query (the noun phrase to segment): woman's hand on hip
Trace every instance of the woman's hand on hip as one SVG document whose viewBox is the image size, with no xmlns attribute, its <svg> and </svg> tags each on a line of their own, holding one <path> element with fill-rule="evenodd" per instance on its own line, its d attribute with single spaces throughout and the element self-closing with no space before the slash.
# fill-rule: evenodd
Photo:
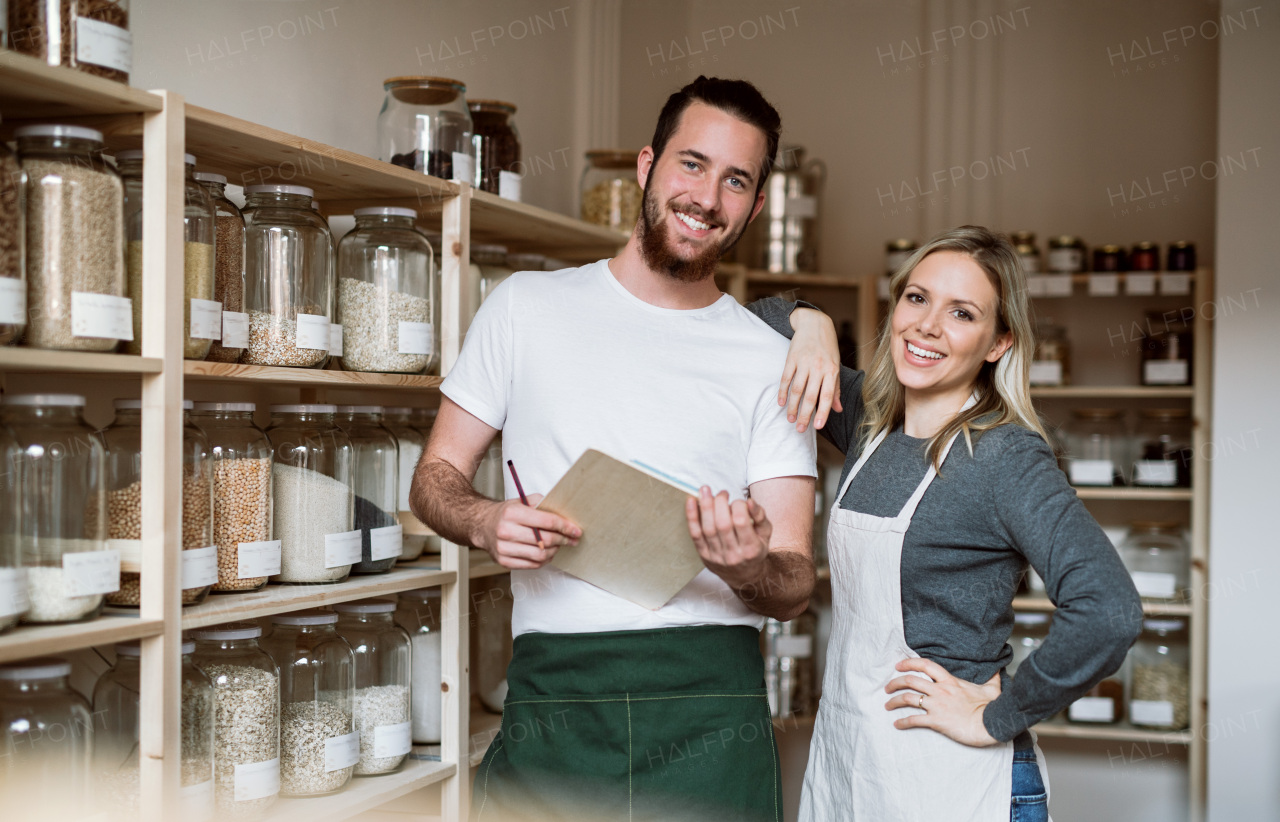
<svg viewBox="0 0 1280 822">
<path fill-rule="evenodd" d="M 929 728 L 963 744 L 974 747 L 982 747 L 998 744 L 984 726 L 983 716 L 986 705 L 996 699 L 1001 693 L 1000 680 L 998 671 L 987 683 L 979 685 L 954 677 L 938 663 L 921 658 L 910 658 L 897 663 L 896 670 L 903 672 L 920 672 L 932 678 L 932 682 L 918 676 L 905 675 L 894 679 L 885 687 L 886 692 L 894 695 L 886 704 L 886 711 L 906 707 L 923 709 L 924 713 L 898 719 L 893 723 L 898 729 Z"/>
<path fill-rule="evenodd" d="M 822 312 L 806 308 L 797 308 L 792 312 L 791 322 L 794 333 L 788 352 L 780 385 L 778 404 L 787 406 L 788 421 L 796 424 L 797 431 L 804 432 L 812 417 L 814 429 L 823 428 L 832 409 L 843 411 L 840 399 L 840 362 L 834 322 Z"/>
</svg>

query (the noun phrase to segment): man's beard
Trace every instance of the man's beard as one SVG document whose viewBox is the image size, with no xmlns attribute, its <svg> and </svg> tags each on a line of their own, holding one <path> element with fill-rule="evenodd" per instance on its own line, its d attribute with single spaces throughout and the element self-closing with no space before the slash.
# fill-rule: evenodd
<svg viewBox="0 0 1280 822">
<path fill-rule="evenodd" d="M 720 260 L 736 243 L 745 231 L 746 225 L 735 235 L 719 245 L 714 244 L 698 255 L 688 259 L 678 256 L 668 245 L 669 232 L 656 198 L 650 195 L 653 189 L 649 187 L 644 191 L 640 224 L 640 249 L 643 260 L 650 269 L 661 272 L 678 281 L 686 283 L 696 283 L 714 275 Z M 699 215 L 689 214 L 700 220 Z"/>
</svg>

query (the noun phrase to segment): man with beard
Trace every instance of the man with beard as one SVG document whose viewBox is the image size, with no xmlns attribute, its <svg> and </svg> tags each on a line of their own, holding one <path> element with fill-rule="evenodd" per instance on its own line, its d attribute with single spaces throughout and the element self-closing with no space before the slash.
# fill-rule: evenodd
<svg viewBox="0 0 1280 822">
<path fill-rule="evenodd" d="M 512 573 L 514 650 L 503 724 L 478 771 L 472 810 L 477 819 L 623 819 L 776 820 L 781 815 L 780 778 L 758 642 L 765 616 L 788 620 L 804 611 L 815 580 L 810 543 L 814 503 L 815 443 L 777 402 L 778 382 L 787 353 L 785 341 L 714 285 L 715 265 L 764 205 L 763 185 L 776 156 L 781 118 L 750 83 L 700 77 L 667 100 L 651 143 L 639 154 L 638 179 L 644 190 L 643 214 L 619 256 L 567 271 L 517 273 L 498 287 L 478 311 L 457 363 L 441 387 L 444 398 L 411 492 L 413 511 L 447 540 L 481 547 Z M 649 465 L 702 488 L 685 513 L 706 568 L 662 608 L 648 610 L 547 565 L 559 546 L 576 541 L 581 530 L 560 517 L 522 505 L 509 475 L 504 503 L 483 498 L 470 485 L 478 463 L 500 430 L 504 460 L 514 460 L 526 489 L 546 492 L 588 447 Z"/>
</svg>

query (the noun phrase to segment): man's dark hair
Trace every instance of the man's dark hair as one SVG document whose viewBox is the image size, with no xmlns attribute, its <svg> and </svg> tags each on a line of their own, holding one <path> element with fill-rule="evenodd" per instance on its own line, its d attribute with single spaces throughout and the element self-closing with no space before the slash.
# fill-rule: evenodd
<svg viewBox="0 0 1280 822">
<path fill-rule="evenodd" d="M 766 136 L 767 148 L 756 192 L 761 190 L 776 160 L 781 128 L 781 118 L 777 111 L 750 82 L 700 76 L 698 78 L 670 96 L 662 109 L 651 143 L 655 164 L 676 129 L 685 110 L 695 101 L 709 105 L 759 128 Z"/>
</svg>

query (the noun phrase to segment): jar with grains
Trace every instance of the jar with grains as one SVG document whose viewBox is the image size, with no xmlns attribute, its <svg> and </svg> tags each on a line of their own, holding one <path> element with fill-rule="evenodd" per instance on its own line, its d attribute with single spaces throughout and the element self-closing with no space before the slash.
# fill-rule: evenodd
<svg viewBox="0 0 1280 822">
<path fill-rule="evenodd" d="M 280 571 L 280 542 L 272 538 L 272 474 L 273 450 L 265 432 L 254 424 L 255 403 L 201 402 L 194 405 L 193 420 L 207 435 L 213 467 L 213 541 L 217 550 L 217 579 L 212 590 L 216 593 L 255 591 L 265 586 L 270 575 Z"/>
<path fill-rule="evenodd" d="M 17 624 L 28 606 L 26 572 L 22 567 L 19 547 L 21 538 L 19 485 L 16 472 L 21 460 L 21 450 L 13 434 L 6 425 L 0 422 L 0 634 Z"/>
<path fill-rule="evenodd" d="M 1071 348 L 1065 327 L 1054 323 L 1053 319 L 1048 317 L 1036 323 L 1036 344 L 1034 358 L 1029 370 L 1029 380 L 1031 385 L 1042 386 L 1058 386 L 1069 385 L 1071 381 Z"/>
<path fill-rule="evenodd" d="M 1192 487 L 1191 472 L 1193 452 L 1191 419 L 1188 409 L 1169 408 L 1141 409 L 1137 428 L 1133 482 L 1135 486 Z"/>
<path fill-rule="evenodd" d="M 245 287 L 244 306 L 250 322 L 248 347 L 241 361 L 257 365 L 322 367 L 329 355 L 329 323 L 334 320 L 334 246 L 328 224 L 322 216 L 311 208 L 312 188 L 291 185 L 254 185 L 246 188 L 245 225 Z"/>
<path fill-rule="evenodd" d="M 473 122 L 467 105 L 465 84 L 449 78 L 421 76 L 401 76 L 386 79 L 383 84 L 386 95 L 377 122 L 379 160 L 440 178 L 475 185 L 475 148 L 473 142 Z"/>
<path fill-rule="evenodd" d="M 20 167 L 16 157 L 4 143 L 0 141 L 0 346 L 17 344 L 22 337 L 27 320 L 26 304 L 27 296 L 24 246 L 25 224 L 25 194 Z M 0 41 L 4 37 L 0 31 Z"/>
<path fill-rule="evenodd" d="M 581 218 L 587 222 L 616 229 L 623 232 L 631 232 L 640 214 L 643 192 L 637 180 L 638 152 L 622 150 L 594 150 L 586 152 L 587 165 L 584 169 L 580 183 L 581 203 Z"/>
<path fill-rule="evenodd" d="M 261 644 L 279 668 L 281 701 L 280 752 L 281 794 L 288 796 L 311 796 L 337 791 L 350 780 L 354 767 L 360 760 L 360 738 L 354 727 L 355 671 L 354 655 L 348 643 L 336 634 L 337 613 L 318 611 L 301 611 L 271 617 L 271 629 Z"/>
<path fill-rule="evenodd" d="M 422 433 L 410 424 L 410 414 L 414 409 L 407 407 L 384 407 L 382 425 L 391 432 L 397 443 L 398 467 L 397 489 L 398 493 L 397 508 L 400 517 L 412 516 L 410 505 L 410 491 L 414 474 L 425 445 L 425 438 Z M 425 535 L 405 533 L 402 542 L 402 552 L 398 561 L 414 561 L 423 553 L 427 538 Z"/>
<path fill-rule="evenodd" d="M 520 137 L 513 119 L 518 107 L 512 103 L 494 100 L 471 100 L 468 105 L 474 126 L 473 144 L 476 161 L 476 186 L 483 190 L 514 201 L 521 201 L 522 170 Z"/>
<path fill-rule="evenodd" d="M 1122 410 L 1106 408 L 1079 408 L 1072 411 L 1072 419 L 1065 433 L 1067 449 L 1067 471 L 1072 484 L 1078 486 L 1118 486 L 1126 484 L 1124 474 L 1130 464 Z"/>
<path fill-rule="evenodd" d="M 439 624 L 441 601 L 441 588 L 433 587 L 406 591 L 399 594 L 395 620 L 409 634 L 411 645 L 411 723 L 412 741 L 416 744 L 439 744 L 441 740 L 442 722 L 442 636 Z"/>
<path fill-rule="evenodd" d="M 63 394 L 7 395 L 0 410 L 0 422 L 10 428 L 18 444 L 17 485 L 20 559 L 26 571 L 29 607 L 22 620 L 28 623 L 69 622 L 96 617 L 101 612 L 104 596 L 119 587 L 119 555 L 107 547 L 105 451 L 101 440 L 83 418 L 84 396 Z"/>
<path fill-rule="evenodd" d="M 1187 598 L 1190 587 L 1190 547 L 1184 535 L 1182 524 L 1177 522 L 1147 521 L 1134 521 L 1119 548 L 1121 559 L 1130 573 L 1139 594 L 1145 599 L 1168 601 L 1179 601 Z"/>
<path fill-rule="evenodd" d="M 1014 627 L 1009 640 L 1009 644 L 1012 650 L 1012 658 L 1005 668 L 1010 675 L 1015 675 L 1018 667 L 1032 652 L 1039 648 L 1048 634 L 1050 623 L 1050 615 L 1045 613 L 1014 613 Z"/>
<path fill-rule="evenodd" d="M 272 582 L 329 583 L 344 581 L 361 558 L 361 533 L 354 528 L 353 447 L 347 434 L 335 424 L 336 405 L 271 405 L 271 422 L 266 432 L 273 449 L 273 535 L 281 544 L 280 573 L 273 575 Z"/>
<path fill-rule="evenodd" d="M 1131 723 L 1137 726 L 1163 730 L 1182 730 L 1190 725 L 1190 664 L 1188 623 L 1180 619 L 1145 619 L 1143 623 L 1143 631 L 1131 651 L 1132 681 L 1129 707 Z"/>
<path fill-rule="evenodd" d="M 91 753 L 94 741 L 94 726 L 87 701 L 70 686 L 71 663 L 57 658 L 38 658 L 0 665 L 0 804 L 6 820 L 68 820 L 85 818 L 91 793 Z"/>
<path fill-rule="evenodd" d="M 137 640 L 115 645 L 116 662 L 99 677 L 93 690 L 92 707 L 96 724 L 93 751 L 93 764 L 96 804 L 105 810 L 111 822 L 134 822 L 141 813 L 139 754 L 140 738 L 140 644 Z M 212 819 L 214 812 L 214 690 L 210 679 L 193 664 L 194 641 L 181 644 L 180 679 L 180 733 L 181 809 L 184 822 Z"/>
<path fill-rule="evenodd" d="M 382 573 L 390 570 L 401 555 L 403 531 L 398 519 L 399 481 L 398 447 L 394 435 L 382 423 L 382 406 L 339 406 L 335 421 L 348 436 L 352 449 L 352 489 L 354 496 L 354 514 L 353 527 L 361 533 L 361 559 L 352 566 L 352 573 L 363 574 Z"/>
<path fill-rule="evenodd" d="M 483 302 L 498 285 L 514 273 L 508 261 L 507 247 L 501 245 L 491 244 L 472 244 L 470 249 L 471 259 L 477 266 L 480 274 L 478 284 L 479 288 L 478 295 L 479 302 Z"/>
<path fill-rule="evenodd" d="M 142 482 L 142 404 L 140 400 L 118 399 L 114 403 L 115 419 L 99 434 L 106 448 L 108 528 L 109 545 L 120 554 L 122 567 L 135 570 L 121 570 L 119 590 L 107 595 L 106 604 L 123 607 L 140 607 L 141 598 Z M 203 431 L 192 423 L 187 411 L 192 407 L 191 401 L 185 401 L 182 448 L 181 529 L 181 567 L 182 603 L 187 606 L 204 601 L 216 577 L 216 552 L 212 532 L 212 490 L 213 468 L 208 440 Z"/>
<path fill-rule="evenodd" d="M 1048 240 L 1047 272 L 1060 274 L 1067 273 L 1081 273 L 1087 270 L 1086 246 L 1080 238 L 1070 235 L 1061 235 Z"/>
<path fill-rule="evenodd" d="M 215 217 L 214 278 L 214 300 L 219 302 L 222 308 L 221 337 L 213 341 L 206 360 L 216 362 L 238 362 L 246 346 L 249 323 L 248 315 L 244 313 L 244 261 L 245 227 L 242 211 L 226 197 L 226 176 L 198 171 L 193 177 L 205 187 L 213 206 Z"/>
<path fill-rule="evenodd" d="M 78 126 L 41 125 L 21 127 L 15 132 L 25 185 L 28 322 L 24 343 L 33 348 L 106 352 L 132 334 L 131 306 L 125 295 L 125 263 L 122 183 L 114 168 L 102 157 L 102 133 Z"/>
<path fill-rule="evenodd" d="M 213 745 L 215 800 L 219 815 L 240 820 L 260 818 L 275 802 L 280 792 L 280 672 L 270 656 L 258 644 L 263 630 L 254 623 L 241 622 L 193 631 L 190 636 L 195 642 L 194 665 L 212 681 L 214 693 L 214 720 Z"/>
<path fill-rule="evenodd" d="M 415 228 L 416 211 L 406 208 L 372 207 L 355 209 L 356 227 L 342 238 L 337 249 L 339 277 L 337 319 L 344 327 L 343 366 L 346 370 L 404 373 L 423 373 L 437 365 L 440 346 L 440 283 L 433 252 L 424 234 Z"/>
<path fill-rule="evenodd" d="M 405 760 L 412 746 L 411 717 L 411 644 L 407 632 L 394 621 L 396 603 L 392 600 L 367 600 L 334 605 L 338 615 L 337 632 L 350 646 L 354 654 L 355 672 L 354 718 L 356 731 L 360 736 L 360 760 L 355 767 L 355 776 L 368 776 L 389 773 L 397 769 Z"/>
<path fill-rule="evenodd" d="M 132 38 L 129 26 L 129 0 L 61 0 L 55 3 L 44 0 L 10 0 L 8 21 L 9 45 L 14 51 L 33 56 L 52 66 L 67 66 L 89 74 L 128 84 L 132 61 Z"/>
</svg>

